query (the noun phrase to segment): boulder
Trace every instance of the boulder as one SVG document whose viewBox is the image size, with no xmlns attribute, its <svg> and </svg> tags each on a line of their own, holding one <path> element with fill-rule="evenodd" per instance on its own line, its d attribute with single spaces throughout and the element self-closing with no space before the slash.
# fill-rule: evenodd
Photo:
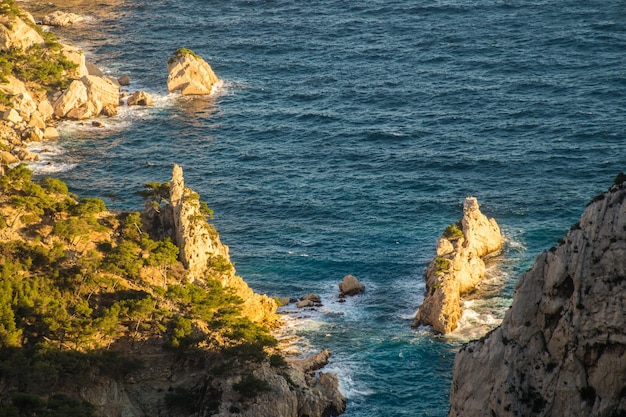
<svg viewBox="0 0 626 417">
<path fill-rule="evenodd" d="M 36 111 L 31 114 L 31 116 L 28 125 L 33 127 L 37 127 L 41 129 L 45 129 L 46 125 L 44 120 L 40 113 Z"/>
<path fill-rule="evenodd" d="M 309 300 L 303 300 L 296 303 L 296 307 L 299 308 L 309 307 L 313 307 L 315 304 L 313 301 Z"/>
<path fill-rule="evenodd" d="M 0 80 L 0 91 L 8 95 L 17 95 L 22 93 L 26 93 L 28 91 L 24 83 L 20 80 L 11 75 L 7 75 L 4 77 L 5 81 Z"/>
<path fill-rule="evenodd" d="M 12 108 L 8 108 L 10 109 L 5 110 L 2 116 L 2 119 L 9 122 L 16 124 L 21 123 L 23 120 L 18 111 Z"/>
<path fill-rule="evenodd" d="M 131 82 L 130 77 L 127 75 L 123 75 L 117 79 L 118 83 L 122 86 L 129 86 Z"/>
<path fill-rule="evenodd" d="M 516 283 L 513 301 L 500 326 L 481 339 L 468 343 L 456 354 L 450 398 L 449 417 L 474 417 L 494 415 L 500 417 L 527 416 L 588 416 L 593 417 L 626 415 L 626 313 L 626 176 L 620 174 L 608 191 L 594 198 L 558 246 L 540 254 L 531 269 L 520 276 Z"/>
<path fill-rule="evenodd" d="M 107 106 L 117 107 L 119 104 L 119 85 L 106 77 L 100 77 L 91 75 L 87 75 L 81 78 L 87 89 L 89 101 L 93 103 L 96 109 L 94 116 L 99 115 L 103 108 Z"/>
<path fill-rule="evenodd" d="M 288 305 L 291 301 L 289 297 L 277 297 L 276 300 L 279 307 L 283 306 Z"/>
<path fill-rule="evenodd" d="M 29 120 L 31 116 L 37 109 L 37 104 L 28 92 L 24 92 L 14 96 L 11 100 L 11 104 L 13 108 L 19 112 L 23 119 Z"/>
<path fill-rule="evenodd" d="M 339 284 L 340 296 L 350 296 L 358 294 L 365 290 L 365 286 L 359 282 L 357 278 L 352 275 L 347 275 L 343 277 L 343 281 Z"/>
<path fill-rule="evenodd" d="M 146 106 L 153 105 L 154 101 L 151 96 L 147 93 L 142 91 L 138 91 L 133 93 L 128 97 L 127 104 L 130 106 L 135 105 Z"/>
<path fill-rule="evenodd" d="M 43 45 L 45 42 L 41 35 L 21 18 L 17 16 L 0 15 L 0 50 L 7 51 L 10 49 L 16 49 L 25 50 L 34 45 Z"/>
<path fill-rule="evenodd" d="M 74 80 L 70 85 L 56 101 L 53 106 L 55 116 L 59 118 L 65 117 L 72 109 L 75 109 L 80 107 L 87 102 L 88 98 L 86 85 L 80 80 Z"/>
<path fill-rule="evenodd" d="M 41 128 L 35 127 L 28 127 L 22 134 L 23 139 L 28 142 L 41 142 L 44 138 L 44 133 Z"/>
<path fill-rule="evenodd" d="M 84 22 L 85 18 L 77 14 L 68 12 L 63 12 L 58 10 L 47 15 L 42 18 L 42 23 L 45 25 L 61 27 L 67 27 L 77 23 Z"/>
<path fill-rule="evenodd" d="M 60 137 L 58 132 L 56 128 L 52 127 L 46 127 L 44 131 L 44 139 L 47 139 L 52 140 L 57 139 Z"/>
<path fill-rule="evenodd" d="M 300 300 L 309 300 L 313 302 L 314 303 L 321 303 L 321 299 L 318 294 L 310 293 L 300 298 Z"/>
<path fill-rule="evenodd" d="M 218 79 L 209 65 L 202 58 L 190 51 L 186 50 L 180 50 L 168 59 L 168 76 L 167 85 L 170 92 L 180 91 L 182 95 L 206 95 L 211 94 L 213 85 L 218 81 Z"/>
<path fill-rule="evenodd" d="M 103 75 L 102 71 L 93 63 L 89 61 L 85 61 L 85 66 L 87 70 L 87 74 L 84 75 L 92 75 L 100 77 L 104 76 Z"/>
<path fill-rule="evenodd" d="M 69 76 L 72 78 L 77 78 L 77 79 L 89 74 L 85 58 L 83 51 L 76 47 L 68 44 L 62 44 L 62 52 L 65 57 L 71 62 L 78 66 L 70 72 Z"/>
<path fill-rule="evenodd" d="M 418 309 L 413 326 L 418 326 L 422 324 L 432 326 L 434 331 L 440 333 L 449 333 L 455 330 L 462 315 L 460 303 L 461 295 L 470 291 L 478 284 L 485 274 L 485 265 L 482 257 L 499 251 L 504 243 L 499 228 L 494 219 L 489 219 L 480 212 L 477 200 L 473 197 L 467 197 L 464 202 L 464 215 L 459 223 L 450 225 L 439 239 L 437 246 L 437 255 L 428 266 L 426 272 L 426 295 L 422 304 Z"/>
<path fill-rule="evenodd" d="M 8 151 L 0 150 L 0 162 L 4 163 L 5 164 L 11 164 L 18 163 L 19 159 Z"/>
<path fill-rule="evenodd" d="M 38 112 L 39 112 L 44 120 L 45 121 L 49 119 L 53 116 L 54 112 L 54 109 L 50 102 L 47 98 L 44 98 L 38 103 L 37 108 Z"/>
</svg>

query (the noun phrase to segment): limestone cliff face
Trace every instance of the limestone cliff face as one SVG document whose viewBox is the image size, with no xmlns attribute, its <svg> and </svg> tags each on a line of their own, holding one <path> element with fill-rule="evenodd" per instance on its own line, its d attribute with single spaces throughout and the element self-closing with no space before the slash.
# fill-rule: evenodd
<svg viewBox="0 0 626 417">
<path fill-rule="evenodd" d="M 539 255 L 532 268 L 518 279 L 513 303 L 500 326 L 481 340 L 468 343 L 456 356 L 451 394 L 450 416 L 617 416 L 626 414 L 626 190 L 625 177 L 621 173 L 609 191 L 596 197 L 586 209 L 579 222 L 567 234 L 559 246 Z"/>
<path fill-rule="evenodd" d="M 501 249 L 503 242 L 499 228 L 494 219 L 489 219 L 481 213 L 476 198 L 472 197 L 467 197 L 464 203 L 464 214 L 459 227 L 454 225 L 450 226 L 438 241 L 437 250 L 437 255 L 429 265 L 426 271 L 426 287 L 427 293 L 423 303 L 419 308 L 413 325 L 431 325 L 436 332 L 443 333 L 449 333 L 456 329 L 459 320 L 461 316 L 460 299 L 461 295 L 473 289 L 485 274 L 485 265 L 482 257 Z"/>
<path fill-rule="evenodd" d="M 176 53 L 168 59 L 168 77 L 167 84 L 169 92 L 180 91 L 182 95 L 207 95 L 211 93 L 213 85 L 219 81 L 217 77 L 208 63 L 207 63 L 200 57 L 188 51 L 188 53 Z"/>
<path fill-rule="evenodd" d="M 187 270 L 189 280 L 203 280 L 207 274 L 220 281 L 223 286 L 233 289 L 235 294 L 243 300 L 243 314 L 252 320 L 258 322 L 274 323 L 279 319 L 275 314 L 277 306 L 274 300 L 264 295 L 255 294 L 242 278 L 235 274 L 235 270 L 230 260 L 227 246 L 222 244 L 217 232 L 206 220 L 206 214 L 202 213 L 201 206 L 198 195 L 190 189 L 185 187 L 182 168 L 175 164 L 173 171 L 170 187 L 170 207 L 173 219 L 173 234 L 180 251 L 180 259 Z"/>
<path fill-rule="evenodd" d="M 0 15 L 0 50 L 7 51 L 12 48 L 19 49 L 27 49 L 34 45 L 43 45 L 45 41 L 40 34 L 29 25 L 19 16 L 14 16 Z"/>
</svg>

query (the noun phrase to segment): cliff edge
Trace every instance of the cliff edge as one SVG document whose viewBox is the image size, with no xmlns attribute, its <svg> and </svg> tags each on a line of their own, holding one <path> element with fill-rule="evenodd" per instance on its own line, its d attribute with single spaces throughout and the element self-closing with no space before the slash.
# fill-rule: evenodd
<svg viewBox="0 0 626 417">
<path fill-rule="evenodd" d="M 578 224 L 574 225 L 557 247 L 539 255 L 532 268 L 518 279 L 512 306 L 500 326 L 480 340 L 467 343 L 456 356 L 451 394 L 450 416 L 622 416 L 626 413 L 626 176 L 620 173 L 609 190 L 593 199 L 584 212 Z"/>
<path fill-rule="evenodd" d="M 437 246 L 437 255 L 428 266 L 426 272 L 426 296 L 416 315 L 413 326 L 426 325 L 431 325 L 434 331 L 441 333 L 449 333 L 455 330 L 461 317 L 460 298 L 462 294 L 467 292 L 474 288 L 485 274 L 485 265 L 482 257 L 501 250 L 503 242 L 499 227 L 494 219 L 488 219 L 480 210 L 476 197 L 467 197 L 464 202 L 464 214 L 460 222 L 450 225 L 439 239 Z"/>
</svg>

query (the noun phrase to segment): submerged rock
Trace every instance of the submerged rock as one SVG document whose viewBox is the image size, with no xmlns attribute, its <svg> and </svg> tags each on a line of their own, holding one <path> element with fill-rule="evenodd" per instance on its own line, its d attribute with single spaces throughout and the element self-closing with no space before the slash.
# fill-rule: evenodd
<svg viewBox="0 0 626 417">
<path fill-rule="evenodd" d="M 180 91 L 182 95 L 207 95 L 211 93 L 213 86 L 218 80 L 209 64 L 204 61 L 201 57 L 189 50 L 185 49 L 179 49 L 174 55 L 168 58 L 168 76 L 167 85 L 170 92 Z"/>
<path fill-rule="evenodd" d="M 437 255 L 431 262 L 426 271 L 426 296 L 416 315 L 413 326 L 426 325 L 431 325 L 434 331 L 441 333 L 449 333 L 455 330 L 461 317 L 460 296 L 474 288 L 485 275 L 485 264 L 481 258 L 487 255 L 498 251 L 502 248 L 503 242 L 499 227 L 494 219 L 488 219 L 480 210 L 476 197 L 467 197 L 464 202 L 464 214 L 462 219 L 458 224 L 449 226 L 439 240 L 437 247 Z"/>
<path fill-rule="evenodd" d="M 496 415 L 500 417 L 517 416 L 617 416 L 626 414 L 626 238 L 626 176 L 620 174 L 612 187 L 589 203 L 578 224 L 574 225 L 559 245 L 539 255 L 532 268 L 517 279 L 512 306 L 507 312 L 501 325 L 482 339 L 468 343 L 456 356 L 450 400 L 450 416 L 477 416 Z"/>
</svg>

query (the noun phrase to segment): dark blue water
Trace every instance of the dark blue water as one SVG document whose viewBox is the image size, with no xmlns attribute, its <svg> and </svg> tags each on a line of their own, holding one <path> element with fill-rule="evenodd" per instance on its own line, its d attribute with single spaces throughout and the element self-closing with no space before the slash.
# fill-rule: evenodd
<svg viewBox="0 0 626 417">
<path fill-rule="evenodd" d="M 509 305 L 515 278 L 532 264 L 534 257 L 557 242 L 581 214 L 587 201 L 609 186 L 615 175 L 626 167 L 626 3 L 593 1 L 531 2 L 459 1 L 273 1 L 129 0 L 104 12 L 89 11 L 95 20 L 61 33 L 86 48 L 89 56 L 113 74 L 130 74 L 133 89 L 145 89 L 157 97 L 156 107 L 123 111 L 102 129 L 66 124 L 54 166 L 65 169 L 60 175 L 80 195 L 115 195 L 114 207 L 140 207 L 141 199 L 134 194 L 146 181 L 168 181 L 173 162 L 184 166 L 187 184 L 197 190 L 215 211 L 215 223 L 236 264 L 236 269 L 257 291 L 291 297 L 311 291 L 322 294 L 326 304 L 319 312 L 305 313 L 289 329 L 302 349 L 330 348 L 334 353 L 330 369 L 338 373 L 348 404 L 347 416 L 446 416 L 454 352 L 464 340 L 481 335 L 498 320 Z M 476 195 L 485 213 L 496 218 L 508 239 L 504 253 L 491 264 L 489 281 L 478 294 L 487 298 L 467 301 L 462 329 L 450 337 L 434 337 L 426 330 L 410 329 L 410 319 L 423 297 L 423 274 L 443 227 L 461 217 L 461 203 L 466 195 Z M 168 95 L 165 87 L 167 56 L 180 47 L 191 48 L 207 60 L 224 83 L 216 97 L 190 99 Z M 344 304 L 336 303 L 337 283 L 350 272 L 367 284 L 367 293 Z"/>
</svg>

